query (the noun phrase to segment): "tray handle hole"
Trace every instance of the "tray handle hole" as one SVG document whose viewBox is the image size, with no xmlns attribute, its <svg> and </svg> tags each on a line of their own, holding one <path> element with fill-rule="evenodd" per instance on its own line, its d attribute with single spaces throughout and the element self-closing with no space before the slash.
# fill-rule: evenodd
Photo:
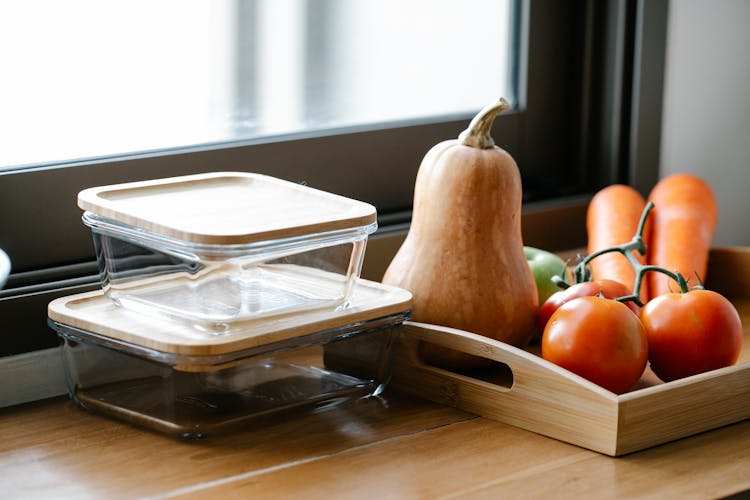
<svg viewBox="0 0 750 500">
<path fill-rule="evenodd" d="M 487 383 L 492 385 L 501 390 L 506 391 L 512 389 L 514 382 L 514 373 L 508 364 L 490 359 L 490 358 L 474 354 L 470 355 L 464 352 L 454 350 L 423 340 L 419 344 L 419 358 L 422 364 L 429 366 L 434 369 L 446 371 L 455 375 Z M 458 370 L 452 368 L 456 362 L 463 366 L 471 366 L 471 368 Z"/>
<path fill-rule="evenodd" d="M 499 362 L 493 362 L 489 367 L 474 371 L 470 375 L 471 377 L 494 385 L 506 390 L 510 390 L 513 386 L 514 382 L 514 378 L 512 370 L 507 364 Z"/>
</svg>

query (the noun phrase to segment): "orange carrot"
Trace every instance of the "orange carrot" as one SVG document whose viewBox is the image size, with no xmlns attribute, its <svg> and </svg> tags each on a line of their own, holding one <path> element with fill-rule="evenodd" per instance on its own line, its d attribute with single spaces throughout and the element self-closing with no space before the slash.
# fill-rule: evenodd
<svg viewBox="0 0 750 500">
<path fill-rule="evenodd" d="M 650 216 L 653 228 L 648 248 L 648 262 L 674 272 L 679 271 L 691 284 L 697 284 L 698 277 L 703 281 L 706 276 L 709 251 L 714 235 L 718 217 L 718 205 L 713 192 L 709 185 L 699 177 L 688 174 L 673 174 L 659 181 L 650 194 L 649 199 L 655 204 Z M 648 272 L 647 276 L 650 298 L 679 289 L 677 284 L 662 273 Z"/>
<path fill-rule="evenodd" d="M 632 187 L 616 183 L 601 190 L 592 198 L 587 209 L 588 254 L 610 247 L 631 241 L 636 234 L 641 216 L 646 203 L 642 195 Z M 620 282 L 632 291 L 636 276 L 635 272 L 625 256 L 618 252 L 604 253 L 590 262 L 594 279 L 610 279 Z M 651 224 L 647 223 L 644 229 L 644 241 L 648 241 L 648 232 Z M 635 251 L 634 255 L 644 265 L 646 258 Z M 645 299 L 647 295 L 646 286 L 641 286 L 641 299 Z"/>
</svg>

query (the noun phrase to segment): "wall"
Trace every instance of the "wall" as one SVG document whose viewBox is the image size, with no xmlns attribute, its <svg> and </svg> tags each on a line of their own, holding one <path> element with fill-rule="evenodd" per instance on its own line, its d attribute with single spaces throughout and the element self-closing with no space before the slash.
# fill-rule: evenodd
<svg viewBox="0 0 750 500">
<path fill-rule="evenodd" d="M 682 171 L 697 174 L 707 180 L 717 194 L 720 212 L 715 245 L 750 245 L 750 225 L 747 221 L 750 210 L 750 31 L 746 28 L 750 20 L 750 2 L 746 0 L 672 0 L 670 4 L 666 59 L 660 176 Z"/>
</svg>

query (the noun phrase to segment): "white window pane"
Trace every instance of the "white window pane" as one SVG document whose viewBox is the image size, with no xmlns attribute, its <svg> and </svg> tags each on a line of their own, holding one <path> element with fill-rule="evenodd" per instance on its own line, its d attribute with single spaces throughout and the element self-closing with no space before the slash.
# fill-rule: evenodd
<svg viewBox="0 0 750 500">
<path fill-rule="evenodd" d="M 476 0 L 465 2 L 452 0 L 412 1 L 390 0 L 339 2 L 333 29 L 332 57 L 336 63 L 328 83 L 333 90 L 329 104 L 333 119 L 346 123 L 357 123 L 419 117 L 476 110 L 501 95 L 508 96 L 509 3 L 492 0 Z"/>
<path fill-rule="evenodd" d="M 258 136 L 473 111 L 500 95 L 513 96 L 509 87 L 510 1 L 344 0 L 136 0 L 125 2 L 30 0 L 0 4 L 0 168 L 244 139 Z"/>
</svg>

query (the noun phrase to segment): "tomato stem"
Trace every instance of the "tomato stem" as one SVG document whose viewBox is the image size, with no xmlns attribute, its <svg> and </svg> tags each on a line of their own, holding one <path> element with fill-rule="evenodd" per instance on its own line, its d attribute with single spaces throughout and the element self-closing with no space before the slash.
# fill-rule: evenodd
<svg viewBox="0 0 750 500">
<path fill-rule="evenodd" d="M 563 290 L 569 288 L 571 285 L 565 281 L 565 279 L 560 276 L 556 275 L 552 276 L 551 281 L 558 287 Z"/>
<path fill-rule="evenodd" d="M 617 252 L 623 254 L 636 273 L 636 277 L 633 289 L 633 294 L 614 299 L 621 302 L 632 301 L 640 307 L 644 305 L 640 298 L 640 292 L 645 274 L 649 272 L 659 272 L 665 274 L 678 283 L 681 293 L 687 293 L 689 289 L 686 278 L 680 272 L 672 272 L 664 268 L 653 265 L 644 265 L 639 262 L 635 254 L 636 251 L 641 255 L 646 255 L 647 248 L 643 239 L 643 233 L 648 216 L 654 207 L 654 203 L 649 201 L 643 211 L 635 235 L 630 242 L 600 250 L 585 257 L 577 264 L 574 270 L 574 277 L 577 283 L 592 280 L 592 274 L 589 265 L 590 261 L 606 253 Z"/>
</svg>

